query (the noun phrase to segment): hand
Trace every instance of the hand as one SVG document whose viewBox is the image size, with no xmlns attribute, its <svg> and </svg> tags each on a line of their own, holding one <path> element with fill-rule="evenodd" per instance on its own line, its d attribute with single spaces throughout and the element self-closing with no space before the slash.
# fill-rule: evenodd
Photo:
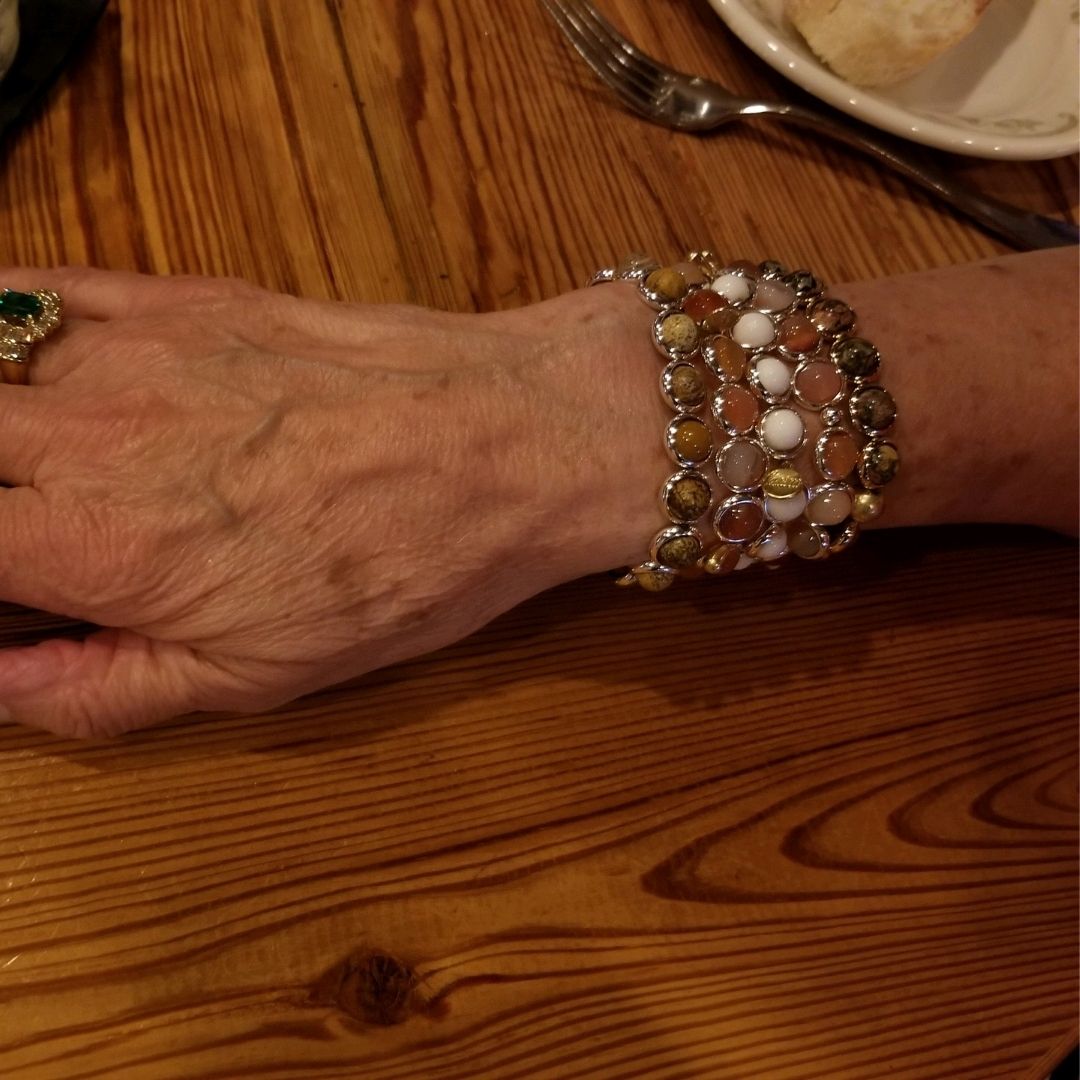
<svg viewBox="0 0 1080 1080">
<path fill-rule="evenodd" d="M 369 307 L 296 300 L 235 282 L 71 271 L 7 271 L 0 279 L 9 288 L 53 288 L 65 298 L 65 325 L 34 351 L 31 387 L 0 386 L 0 480 L 12 487 L 0 491 L 0 598 L 102 626 L 83 641 L 59 640 L 0 651 L 0 709 L 13 719 L 74 736 L 114 733 L 194 710 L 255 711 L 460 638 L 521 599 L 565 579 L 633 557 L 653 521 L 662 409 L 653 391 L 656 361 L 618 350 L 620 332 L 649 352 L 636 299 L 617 294 L 638 316 L 624 332 L 618 303 L 585 293 L 517 313 L 464 317 L 402 307 Z M 582 327 L 604 348 L 580 348 Z M 637 467 L 651 478 L 620 480 Z M 638 383 L 615 368 L 640 370 Z"/>
</svg>

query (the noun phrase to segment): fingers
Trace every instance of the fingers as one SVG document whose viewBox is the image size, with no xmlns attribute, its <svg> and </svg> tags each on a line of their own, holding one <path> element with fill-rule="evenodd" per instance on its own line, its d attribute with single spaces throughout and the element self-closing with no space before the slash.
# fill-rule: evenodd
<svg viewBox="0 0 1080 1080">
<path fill-rule="evenodd" d="M 203 663 L 195 652 L 185 646 L 154 640 L 126 630 L 100 630 L 82 641 L 52 639 L 33 646 L 0 650 L 0 718 L 46 729 L 64 737 L 89 738 L 118 734 L 190 712 L 198 708 L 200 679 L 204 676 Z"/>
<path fill-rule="evenodd" d="M 0 288 L 21 291 L 48 289 L 59 293 L 64 303 L 64 316 L 102 321 L 165 312 L 187 305 L 205 303 L 247 292 L 254 295 L 258 290 L 241 282 L 192 276 L 165 277 L 79 267 L 68 267 L 45 269 L 0 266 Z"/>
</svg>

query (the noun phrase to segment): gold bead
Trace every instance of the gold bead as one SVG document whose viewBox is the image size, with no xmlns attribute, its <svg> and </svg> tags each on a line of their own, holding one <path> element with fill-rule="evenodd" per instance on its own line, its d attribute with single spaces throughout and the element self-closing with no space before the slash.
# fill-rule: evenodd
<svg viewBox="0 0 1080 1080">
<path fill-rule="evenodd" d="M 715 575 L 725 574 L 735 570 L 742 553 L 738 546 L 725 544 L 713 549 L 702 562 L 702 566 L 707 573 Z"/>
<path fill-rule="evenodd" d="M 855 521 L 862 523 L 868 522 L 880 516 L 883 509 L 884 501 L 882 494 L 872 492 L 860 492 L 853 499 L 851 514 Z"/>
<path fill-rule="evenodd" d="M 766 495 L 775 498 L 782 498 L 794 495 L 803 489 L 803 479 L 797 470 L 790 468 L 776 468 L 766 474 L 763 484 L 763 489 Z"/>
</svg>

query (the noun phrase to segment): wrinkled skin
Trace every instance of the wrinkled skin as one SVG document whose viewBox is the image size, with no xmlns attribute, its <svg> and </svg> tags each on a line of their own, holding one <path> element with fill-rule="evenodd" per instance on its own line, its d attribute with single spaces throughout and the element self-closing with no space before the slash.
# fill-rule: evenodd
<svg viewBox="0 0 1080 1080">
<path fill-rule="evenodd" d="M 569 328 L 591 324 L 617 342 L 620 305 L 584 293 L 519 313 L 474 316 L 296 300 L 228 281 L 154 278 L 76 270 L 41 272 L 4 272 L 4 286 L 56 288 L 67 301 L 63 328 L 35 350 L 30 387 L 0 386 L 0 515 L 0 599 L 94 623 L 103 628 L 86 638 L 0 650 L 0 715 L 74 736 L 112 734 L 195 710 L 256 711 L 460 638 L 521 599 L 565 579 L 630 557 L 656 514 L 651 495 L 627 508 L 609 490 L 617 469 L 656 472 L 654 435 L 663 416 L 652 392 L 656 361 L 640 363 L 643 383 L 621 378 L 613 350 L 600 356 L 589 376 L 613 388 L 614 398 L 583 402 Z M 626 522 L 585 554 L 566 539 L 584 534 L 599 519 Z"/>
</svg>

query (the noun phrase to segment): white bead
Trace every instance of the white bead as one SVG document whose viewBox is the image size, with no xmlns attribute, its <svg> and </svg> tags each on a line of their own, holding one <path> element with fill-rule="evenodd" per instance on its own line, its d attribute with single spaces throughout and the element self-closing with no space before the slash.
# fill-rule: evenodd
<svg viewBox="0 0 1080 1080">
<path fill-rule="evenodd" d="M 788 391 L 791 383 L 791 368 L 777 357 L 769 355 L 758 358 L 754 366 L 759 384 L 766 393 L 779 398 Z"/>
<path fill-rule="evenodd" d="M 744 314 L 738 319 L 732 330 L 732 338 L 741 346 L 745 348 L 760 348 L 768 345 L 775 339 L 775 328 L 770 318 L 763 313 L 752 311 Z"/>
<path fill-rule="evenodd" d="M 755 560 L 745 554 L 741 554 L 738 561 L 735 566 L 735 570 L 742 570 L 753 565 Z"/>
<path fill-rule="evenodd" d="M 761 434 L 768 447 L 776 452 L 785 453 L 793 450 L 799 446 L 804 434 L 804 424 L 798 413 L 791 409 L 781 408 L 772 410 L 765 415 L 761 422 Z"/>
<path fill-rule="evenodd" d="M 751 291 L 749 282 L 742 276 L 735 274 L 724 274 L 715 279 L 710 286 L 713 291 L 723 296 L 732 303 L 739 303 L 748 299 Z"/>
<path fill-rule="evenodd" d="M 756 543 L 753 548 L 754 555 L 761 561 L 771 561 L 781 557 L 786 553 L 788 544 L 786 531 L 782 528 L 776 526 L 764 538 Z"/>
<path fill-rule="evenodd" d="M 808 499 L 805 491 L 801 491 L 792 496 L 780 498 L 765 496 L 765 507 L 766 513 L 771 520 L 782 523 L 791 521 L 800 516 L 806 507 Z"/>
</svg>

